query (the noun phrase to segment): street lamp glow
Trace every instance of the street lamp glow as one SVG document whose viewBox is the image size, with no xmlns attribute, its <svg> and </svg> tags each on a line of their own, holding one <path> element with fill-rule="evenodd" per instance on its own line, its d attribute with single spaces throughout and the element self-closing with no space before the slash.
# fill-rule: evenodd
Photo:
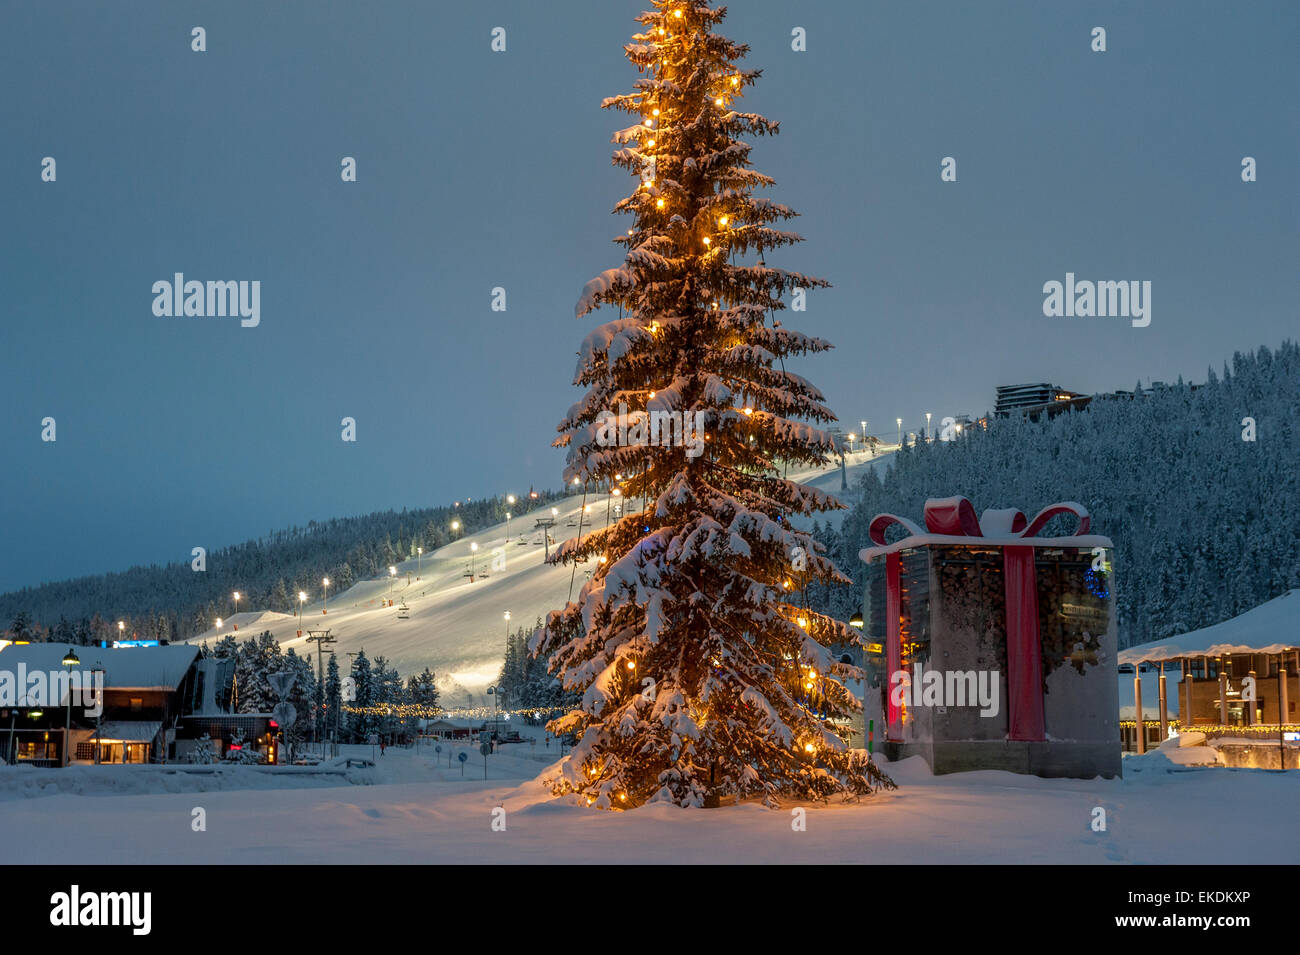
<svg viewBox="0 0 1300 955">
<path fill-rule="evenodd" d="M 513 505 L 516 501 L 516 497 L 512 494 L 507 496 L 507 504 Z"/>
<path fill-rule="evenodd" d="M 930 426 L 931 428 L 931 421 L 932 413 L 928 412 L 927 411 L 926 415 L 926 439 L 929 440 L 931 433 Z"/>
<path fill-rule="evenodd" d="M 478 549 L 478 544 L 475 542 L 471 542 L 470 546 L 471 552 L 476 552 Z"/>
<path fill-rule="evenodd" d="M 451 530 L 454 532 L 460 529 L 460 523 L 458 520 L 454 520 L 451 524 Z"/>
</svg>

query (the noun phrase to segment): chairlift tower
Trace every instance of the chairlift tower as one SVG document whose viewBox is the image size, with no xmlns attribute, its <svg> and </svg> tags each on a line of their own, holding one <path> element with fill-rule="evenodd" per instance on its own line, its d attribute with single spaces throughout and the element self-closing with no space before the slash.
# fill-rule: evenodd
<svg viewBox="0 0 1300 955">
<path fill-rule="evenodd" d="M 319 707 L 323 708 L 325 704 L 324 698 L 325 688 L 323 677 L 323 645 L 337 643 L 337 638 L 333 638 L 330 634 L 330 630 L 325 630 L 308 630 L 307 642 L 317 642 L 318 668 L 318 691 L 320 695 Z M 323 714 L 318 715 L 316 730 L 317 742 L 321 742 L 321 729 L 323 722 Z"/>
<path fill-rule="evenodd" d="M 550 537 L 549 530 L 556 525 L 556 518 L 552 516 L 550 517 L 540 517 L 536 519 L 535 529 L 542 529 L 544 545 L 544 560 L 549 560 L 549 547 Z"/>
</svg>

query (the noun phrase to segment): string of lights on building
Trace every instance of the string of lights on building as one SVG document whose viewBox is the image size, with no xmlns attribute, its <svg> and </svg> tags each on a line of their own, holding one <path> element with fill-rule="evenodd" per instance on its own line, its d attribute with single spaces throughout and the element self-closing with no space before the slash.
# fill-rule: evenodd
<svg viewBox="0 0 1300 955">
<path fill-rule="evenodd" d="M 393 703 L 361 706 L 345 704 L 341 707 L 342 711 L 353 715 L 368 716 L 388 716 L 403 719 L 419 719 L 480 720 L 520 718 L 548 719 L 567 711 L 563 708 L 528 708 L 516 710 L 486 707 L 467 707 L 447 709 L 426 704 Z"/>
</svg>

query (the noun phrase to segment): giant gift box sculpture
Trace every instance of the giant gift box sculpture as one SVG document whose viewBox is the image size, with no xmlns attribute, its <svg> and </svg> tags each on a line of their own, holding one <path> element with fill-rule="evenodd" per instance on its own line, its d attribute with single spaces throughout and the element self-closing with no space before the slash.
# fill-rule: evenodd
<svg viewBox="0 0 1300 955">
<path fill-rule="evenodd" d="M 978 769 L 1000 769 L 1046 776 L 1090 777 L 1119 775 L 1120 762 L 1114 610 L 1109 585 L 1111 540 L 1089 534 L 1090 518 L 1084 506 L 1069 501 L 1044 508 L 1029 522 L 1019 510 L 986 510 L 978 519 L 968 499 L 955 497 L 926 501 L 923 528 L 906 519 L 887 514 L 876 515 L 868 529 L 874 545 L 859 552 L 869 567 L 866 601 L 869 643 L 880 649 L 875 682 L 885 720 L 885 752 L 893 757 L 921 754 L 936 773 Z M 1039 537 L 1052 517 L 1074 514 L 1078 527 L 1067 537 Z M 884 534 L 891 525 L 901 525 L 907 536 L 890 543 Z"/>
</svg>

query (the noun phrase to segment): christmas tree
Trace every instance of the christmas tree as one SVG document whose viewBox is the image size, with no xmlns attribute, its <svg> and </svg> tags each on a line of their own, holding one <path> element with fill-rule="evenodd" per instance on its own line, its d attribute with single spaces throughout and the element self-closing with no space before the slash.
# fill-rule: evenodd
<svg viewBox="0 0 1300 955">
<path fill-rule="evenodd" d="M 764 264 L 764 252 L 802 240 L 776 226 L 796 213 L 752 192 L 774 181 L 750 168 L 748 137 L 775 134 L 778 125 L 737 105 L 761 73 L 736 66 L 748 49 L 712 32 L 726 13 L 699 0 L 656 0 L 625 53 L 642 74 L 633 93 L 606 99 L 602 106 L 630 113 L 637 123 L 616 133 L 613 160 L 640 181 L 615 210 L 633 216 L 632 227 L 616 239 L 626 250 L 624 263 L 589 282 L 576 308 L 578 318 L 598 307 L 618 307 L 620 318 L 597 327 L 583 342 L 574 381 L 587 391 L 560 425 L 556 445 L 569 447 L 565 479 L 625 501 L 617 523 L 567 542 L 554 559 L 588 564 L 592 573 L 575 600 L 553 613 L 528 647 L 534 655 L 548 655 L 566 690 L 583 693 L 579 706 L 550 724 L 551 731 L 580 738 L 551 784 L 556 793 L 576 792 L 601 808 L 630 808 L 649 801 L 711 806 L 723 797 L 812 798 L 869 793 L 874 783 L 894 785 L 848 744 L 843 718 L 861 707 L 841 681 L 863 675 L 828 649 L 859 640 L 854 630 L 807 607 L 808 584 L 845 581 L 813 537 L 790 526 L 790 518 L 840 507 L 828 494 L 782 479 L 783 466 L 823 463 L 836 444 L 817 424 L 836 420 L 813 384 L 784 368 L 785 358 L 827 350 L 830 343 L 784 328 L 775 318 L 785 299 L 828 282 Z"/>
</svg>

